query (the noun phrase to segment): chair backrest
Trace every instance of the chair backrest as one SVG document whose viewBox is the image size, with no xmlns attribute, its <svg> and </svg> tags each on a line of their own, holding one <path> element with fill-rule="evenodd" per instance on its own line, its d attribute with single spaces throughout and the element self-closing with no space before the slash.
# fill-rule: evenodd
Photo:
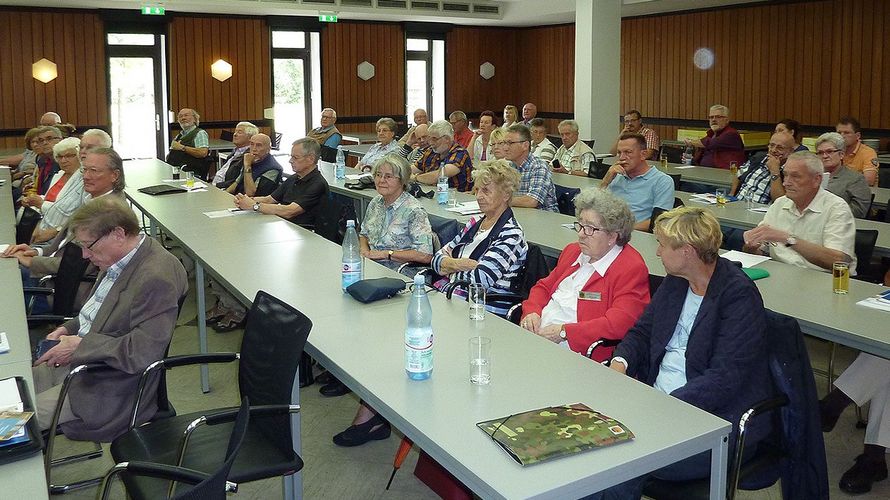
<svg viewBox="0 0 890 500">
<path fill-rule="evenodd" d="M 337 149 L 326 145 L 322 145 L 320 153 L 321 160 L 327 162 L 332 163 L 336 161 Z"/>
<path fill-rule="evenodd" d="M 674 190 L 677 191 L 680 189 L 681 174 L 666 174 L 673 180 L 674 186 Z"/>
<path fill-rule="evenodd" d="M 315 225 L 314 229 L 317 234 L 337 244 L 342 244 L 345 235 L 346 221 L 346 211 L 345 206 L 333 197 L 332 193 L 327 196 L 323 197 L 315 208 Z"/>
<path fill-rule="evenodd" d="M 53 299 L 53 314 L 67 317 L 71 317 L 77 312 L 74 307 L 80 285 L 82 284 L 85 272 L 89 264 L 89 260 L 83 258 L 81 247 L 70 243 L 63 246 L 59 268 L 53 281 L 54 290 Z"/>
<path fill-rule="evenodd" d="M 855 244 L 854 248 L 857 260 L 857 268 L 864 270 L 868 268 L 870 264 L 878 236 L 878 230 L 861 229 L 857 229 L 855 236 Z"/>
<path fill-rule="evenodd" d="M 648 228 L 646 232 L 653 233 L 656 220 L 658 216 L 667 211 L 665 209 L 658 207 L 653 207 L 649 222 Z"/>
<path fill-rule="evenodd" d="M 890 167 L 880 166 L 879 164 L 878 175 L 878 187 L 885 188 L 890 188 Z"/>
<path fill-rule="evenodd" d="M 280 143 L 284 133 L 276 132 L 271 139 L 271 149 L 275 150 L 279 150 L 280 146 Z"/>
<path fill-rule="evenodd" d="M 682 200 L 678 197 L 675 197 L 674 202 L 674 208 L 685 206 Z"/>
<path fill-rule="evenodd" d="M 595 139 L 591 139 L 589 140 L 582 140 L 582 142 L 586 144 L 589 148 L 594 149 Z"/>
<path fill-rule="evenodd" d="M 446 218 L 431 214 L 428 214 L 428 218 L 433 232 L 437 235 L 441 245 L 445 245 L 451 242 L 461 229 L 461 225 L 455 219 Z"/>
<path fill-rule="evenodd" d="M 180 483 L 173 498 L 177 500 L 226 500 L 226 482 L 232 467 L 246 435 L 250 418 L 249 405 L 249 397 L 243 397 L 229 440 L 225 457 L 222 465 L 206 479 L 184 491 L 185 486 Z"/>
<path fill-rule="evenodd" d="M 298 310 L 261 290 L 256 295 L 248 315 L 240 350 L 239 379 L 240 395 L 249 397 L 253 406 L 291 404 L 301 355 L 312 326 L 310 319 Z M 283 453 L 293 453 L 290 420 L 288 415 L 262 418 L 262 423 L 255 422 L 257 428 L 273 442 L 277 443 Z"/>
<path fill-rule="evenodd" d="M 31 208 L 25 207 L 22 212 L 21 218 L 16 225 L 16 244 L 29 244 L 34 231 L 42 218 L 41 213 Z"/>
<path fill-rule="evenodd" d="M 514 292 L 524 299 L 528 297 L 531 289 L 539 280 L 549 275 L 553 268 L 538 245 L 530 243 L 526 256 L 526 263 L 519 275 L 518 283 L 514 283 Z"/>
<path fill-rule="evenodd" d="M 555 149 L 559 149 L 563 144 L 562 139 L 560 135 L 547 135 L 548 140 L 553 144 Z"/>
<path fill-rule="evenodd" d="M 224 129 L 225 130 L 221 130 L 220 135 L 220 139 L 223 140 L 228 141 L 232 141 L 234 137 L 234 133 L 233 131 Z"/>
<path fill-rule="evenodd" d="M 590 162 L 588 168 L 587 176 L 591 178 L 595 178 L 600 179 L 604 178 L 610 167 L 610 165 L 605 164 L 602 159 L 596 158 Z"/>
<path fill-rule="evenodd" d="M 560 213 L 571 216 L 575 216 L 575 208 L 574 199 L 581 190 L 578 188 L 573 188 L 557 185 L 555 185 L 558 206 Z"/>
</svg>

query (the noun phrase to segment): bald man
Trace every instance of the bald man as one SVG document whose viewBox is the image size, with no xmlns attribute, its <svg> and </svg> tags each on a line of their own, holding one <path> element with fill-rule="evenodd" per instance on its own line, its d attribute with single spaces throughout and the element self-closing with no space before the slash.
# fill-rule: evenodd
<svg viewBox="0 0 890 500">
<path fill-rule="evenodd" d="M 522 117 L 523 119 L 521 123 L 526 126 L 531 128 L 531 121 L 536 118 L 537 113 L 537 109 L 535 103 L 528 102 L 523 106 L 522 111 Z"/>
<path fill-rule="evenodd" d="M 237 179 L 225 190 L 230 193 L 242 193 L 249 197 L 270 195 L 279 185 L 282 175 L 283 169 L 271 154 L 271 140 L 269 136 L 261 132 L 252 136 L 249 141 L 249 152 L 244 154 L 242 170 Z"/>
<path fill-rule="evenodd" d="M 52 126 L 58 124 L 62 122 L 61 118 L 59 114 L 55 112 L 45 112 L 41 117 L 39 123 L 42 126 Z"/>
</svg>

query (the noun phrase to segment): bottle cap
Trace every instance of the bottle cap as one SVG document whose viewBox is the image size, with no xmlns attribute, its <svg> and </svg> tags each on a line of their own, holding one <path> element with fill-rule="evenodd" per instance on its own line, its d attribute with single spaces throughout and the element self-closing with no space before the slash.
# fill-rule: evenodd
<svg viewBox="0 0 890 500">
<path fill-rule="evenodd" d="M 421 286 L 421 287 L 425 285 L 425 279 L 423 275 L 424 274 L 419 273 L 414 276 L 414 285 L 417 286 Z"/>
<path fill-rule="evenodd" d="M 355 227 L 355 221 L 353 220 L 347 220 L 347 227 Z"/>
</svg>

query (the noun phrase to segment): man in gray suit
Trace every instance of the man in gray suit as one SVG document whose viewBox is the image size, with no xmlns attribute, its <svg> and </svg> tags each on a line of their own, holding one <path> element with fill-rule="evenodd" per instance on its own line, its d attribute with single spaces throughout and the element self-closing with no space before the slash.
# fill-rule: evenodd
<svg viewBox="0 0 890 500">
<path fill-rule="evenodd" d="M 110 441 L 126 430 L 140 373 L 151 363 L 163 357 L 172 335 L 178 313 L 178 303 L 187 291 L 187 276 L 181 263 L 158 242 L 141 234 L 138 220 L 132 210 L 118 199 L 105 196 L 86 203 L 69 220 L 69 230 L 74 236 L 72 243 L 81 246 L 84 256 L 101 270 L 91 295 L 78 316 L 52 331 L 46 339 L 61 341 L 36 361 L 33 371 L 37 398 L 38 420 L 42 429 L 49 428 L 52 413 L 58 401 L 60 386 L 71 367 L 86 363 L 105 363 L 114 371 L 82 374 L 75 378 L 63 406 L 60 421 L 63 432 L 72 439 Z M 147 383 L 146 397 L 140 411 L 139 424 L 148 420 L 157 412 L 156 399 L 158 377 Z"/>
</svg>

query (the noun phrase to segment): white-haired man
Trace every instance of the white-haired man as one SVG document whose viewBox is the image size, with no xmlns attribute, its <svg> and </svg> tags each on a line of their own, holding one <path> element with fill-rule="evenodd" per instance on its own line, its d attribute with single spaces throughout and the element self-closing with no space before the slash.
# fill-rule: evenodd
<svg viewBox="0 0 890 500">
<path fill-rule="evenodd" d="M 166 163 L 177 166 L 184 166 L 186 170 L 194 172 L 198 176 L 205 178 L 209 169 L 209 138 L 207 132 L 199 128 L 200 116 L 196 110 L 189 108 L 182 108 L 177 115 L 177 121 L 182 130 L 175 136 L 170 146 L 170 151 L 166 159 Z"/>
<path fill-rule="evenodd" d="M 213 179 L 213 183 L 219 188 L 224 189 L 233 183 L 237 178 L 243 167 L 244 155 L 249 149 L 249 144 L 251 137 L 259 132 L 258 127 L 250 122 L 242 121 L 237 124 L 232 139 L 235 148 L 229 156 L 224 164 L 216 173 Z"/>
</svg>

